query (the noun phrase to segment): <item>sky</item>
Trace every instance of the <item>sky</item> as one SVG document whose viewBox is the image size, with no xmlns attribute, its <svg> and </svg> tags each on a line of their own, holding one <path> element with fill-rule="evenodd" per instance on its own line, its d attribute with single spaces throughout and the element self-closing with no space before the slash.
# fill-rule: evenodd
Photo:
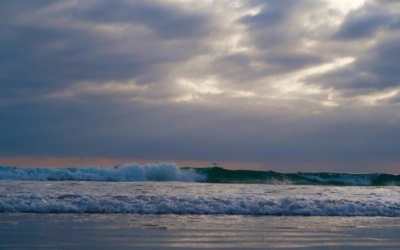
<svg viewBox="0 0 400 250">
<path fill-rule="evenodd" d="M 34 0 L 1 0 L 0 8 L 0 165 L 22 165 L 26 166 L 111 165 L 133 162 L 144 163 L 175 162 L 180 166 L 210 166 L 211 160 L 226 168 L 271 170 L 283 172 L 311 171 L 360 172 L 381 172 L 400 173 L 400 2 L 387 0 L 278 0 L 113 0 Z"/>
</svg>

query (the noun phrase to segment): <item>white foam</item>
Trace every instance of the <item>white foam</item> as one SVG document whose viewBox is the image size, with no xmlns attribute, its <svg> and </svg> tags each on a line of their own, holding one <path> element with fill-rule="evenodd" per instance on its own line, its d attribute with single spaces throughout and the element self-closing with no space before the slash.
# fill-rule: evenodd
<svg viewBox="0 0 400 250">
<path fill-rule="evenodd" d="M 125 195 L 111 196 L 103 196 L 99 195 L 91 196 L 75 194 L 66 194 L 55 196 L 47 196 L 36 194 L 31 194 L 27 195 L 3 195 L 0 199 L 0 212 L 7 212 L 61 213 L 128 213 L 151 214 L 224 214 L 247 215 L 268 215 L 309 216 L 383 216 L 400 217 L 400 204 L 396 202 L 366 201 L 354 201 L 342 199 L 321 199 L 292 197 L 288 196 L 276 199 L 269 199 L 250 197 L 233 197 L 203 196 L 173 195 L 151 195 L 129 196 Z"/>
<path fill-rule="evenodd" d="M 197 173 L 192 169 L 181 169 L 174 164 L 165 163 L 140 165 L 134 163 L 122 166 L 102 168 L 100 167 L 85 167 L 63 168 L 3 168 L 0 172 L 0 179 L 23 180 L 60 180 L 111 181 L 181 181 L 188 182 L 201 181 L 205 180 L 205 177 Z"/>
</svg>

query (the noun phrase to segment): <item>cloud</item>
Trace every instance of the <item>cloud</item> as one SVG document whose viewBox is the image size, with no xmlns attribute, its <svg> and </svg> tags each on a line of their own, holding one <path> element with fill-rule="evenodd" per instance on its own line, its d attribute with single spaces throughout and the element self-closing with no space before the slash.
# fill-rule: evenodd
<svg viewBox="0 0 400 250">
<path fill-rule="evenodd" d="M 369 114 L 356 116 L 349 111 L 331 112 L 322 111 L 318 114 L 310 114 L 298 115 L 285 111 L 275 114 L 244 113 L 242 109 L 228 113 L 213 109 L 204 109 L 199 107 L 175 105 L 146 107 L 135 103 L 131 106 L 112 105 L 95 99 L 84 102 L 61 103 L 53 102 L 14 108 L 12 114 L 8 114 L 3 110 L 0 115 L 7 118 L 2 124 L 2 129 L 8 133 L 1 133 L 0 139 L 4 142 L 0 146 L 2 156 L 34 155 L 60 157 L 88 157 L 105 156 L 117 159 L 168 159 L 206 161 L 210 159 L 218 159 L 223 161 L 258 162 L 273 166 L 281 166 L 281 171 L 308 163 L 333 164 L 340 166 L 350 166 L 353 171 L 362 171 L 362 165 L 372 160 L 400 160 L 396 150 L 400 144 L 394 135 L 399 134 L 398 120 L 380 113 L 379 109 Z"/>
<path fill-rule="evenodd" d="M 355 10 L 349 14 L 340 27 L 338 31 L 334 34 L 334 38 L 341 39 L 355 39 L 368 38 L 376 32 L 382 30 L 388 29 L 399 20 L 398 15 L 394 14 L 385 4 L 383 8 L 377 3 L 374 4 L 370 3 L 361 8 Z"/>
<path fill-rule="evenodd" d="M 326 89 L 331 89 L 335 92 L 337 96 L 341 96 L 342 100 L 363 105 L 394 104 L 395 102 L 400 82 L 400 76 L 396 66 L 399 62 L 398 57 L 394 56 L 399 53 L 400 35 L 396 26 L 399 20 L 398 16 L 398 3 L 382 1 L 370 1 L 361 7 L 350 12 L 341 24 L 336 33 L 332 36 L 333 40 L 327 42 L 332 46 L 341 46 L 347 48 L 346 53 L 351 54 L 355 58 L 354 62 L 343 68 L 339 68 L 323 74 L 311 76 L 304 80 L 308 84 L 317 84 L 322 86 Z"/>
<path fill-rule="evenodd" d="M 375 94 L 387 90 L 392 91 L 397 89 L 400 85 L 400 74 L 396 65 L 400 64 L 400 61 L 396 54 L 400 53 L 400 37 L 396 37 L 392 38 L 382 39 L 370 48 L 364 51 L 364 55 L 360 55 L 356 61 L 348 67 L 342 69 L 338 69 L 313 78 L 308 82 L 323 83 L 326 88 L 334 88 L 339 91 L 345 96 L 357 96 L 369 94 Z"/>
<path fill-rule="evenodd" d="M 74 10 L 75 16 L 82 20 L 85 20 L 96 23 L 119 24 L 128 24 L 141 25 L 149 29 L 162 39 L 170 39 L 177 40 L 183 38 L 190 38 L 192 39 L 201 38 L 211 32 L 208 21 L 209 18 L 206 13 L 199 13 L 195 11 L 181 11 L 178 6 L 171 5 L 166 3 L 153 1 L 118 1 L 110 2 L 106 1 L 98 1 L 84 9 L 79 9 L 77 5 Z"/>
<path fill-rule="evenodd" d="M 71 1 L 69 2 L 46 2 L 45 7 L 39 4 L 19 11 L 11 10 L 15 15 L 8 15 L 8 19 L 3 22 L 2 29 L 5 35 L 0 40 L 0 45 L 3 52 L 0 61 L 1 70 L 0 79 L 2 83 L 1 91 L 3 98 L 25 98 L 53 92 L 61 88 L 66 88 L 82 81 L 96 81 L 101 82 L 113 80 L 127 81 L 134 78 L 137 84 L 148 84 L 156 82 L 165 77 L 165 71 L 169 67 L 163 65 L 183 62 L 207 50 L 197 38 L 205 36 L 210 29 L 207 24 L 206 17 L 192 12 L 181 12 L 165 4 L 157 4 L 146 1 L 142 2 L 136 1 L 132 2 L 120 1 L 111 3 L 99 1 L 81 4 Z M 16 0 L 12 5 L 18 5 Z M 122 28 L 118 29 L 121 24 Z"/>
<path fill-rule="evenodd" d="M 400 162 L 399 156 L 393 149 L 398 147 L 395 135 L 399 132 L 399 121 L 396 115 L 400 88 L 400 76 L 398 72 L 400 46 L 398 4 L 388 1 L 357 2 L 351 8 L 332 1 L 187 1 L 169 0 L 147 1 L 136 0 L 100 1 L 41 1 L 29 2 L 14 0 L 0 3 L 0 104 L 0 156 L 101 157 L 120 159 L 168 159 L 180 161 L 207 161 L 248 162 L 291 169 L 309 164 L 352 166 L 352 170 L 361 170 L 364 162 Z"/>
</svg>

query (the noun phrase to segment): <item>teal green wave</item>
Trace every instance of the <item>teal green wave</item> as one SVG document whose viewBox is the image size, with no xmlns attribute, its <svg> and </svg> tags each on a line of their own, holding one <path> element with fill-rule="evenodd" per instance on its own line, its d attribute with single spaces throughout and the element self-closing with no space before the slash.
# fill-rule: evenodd
<svg viewBox="0 0 400 250">
<path fill-rule="evenodd" d="M 314 173 L 299 172 L 295 173 L 282 173 L 271 171 L 236 170 L 231 170 L 218 167 L 211 167 L 209 168 L 193 168 L 194 171 L 202 175 L 206 175 L 205 182 L 214 183 L 243 183 L 266 184 L 280 184 L 303 185 L 327 185 L 350 186 L 400 186 L 400 175 L 396 175 L 384 173 L 358 174 L 342 173 L 332 173 L 328 172 Z"/>
</svg>

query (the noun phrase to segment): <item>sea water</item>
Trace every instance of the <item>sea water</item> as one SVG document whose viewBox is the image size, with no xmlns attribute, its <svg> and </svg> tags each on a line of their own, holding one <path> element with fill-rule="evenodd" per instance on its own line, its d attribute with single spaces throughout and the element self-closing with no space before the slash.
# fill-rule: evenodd
<svg viewBox="0 0 400 250">
<path fill-rule="evenodd" d="M 241 170 L 236 171 L 219 168 L 178 168 L 175 164 L 142 165 L 133 164 L 107 168 L 89 167 L 53 168 L 34 168 L 0 167 L 0 212 L 49 213 L 115 213 L 144 214 L 250 215 L 323 216 L 371 216 L 400 217 L 400 179 L 398 175 L 383 174 L 295 173 L 284 173 Z"/>
<path fill-rule="evenodd" d="M 216 167 L 208 168 L 180 168 L 173 164 L 133 164 L 104 168 L 95 167 L 37 168 L 0 167 L 0 249 L 113 249 L 117 248 L 136 249 L 196 249 L 200 248 L 219 249 L 361 249 L 400 249 L 400 179 L 398 175 L 380 173 L 366 174 L 332 173 L 281 173 L 269 171 L 228 170 Z"/>
</svg>

